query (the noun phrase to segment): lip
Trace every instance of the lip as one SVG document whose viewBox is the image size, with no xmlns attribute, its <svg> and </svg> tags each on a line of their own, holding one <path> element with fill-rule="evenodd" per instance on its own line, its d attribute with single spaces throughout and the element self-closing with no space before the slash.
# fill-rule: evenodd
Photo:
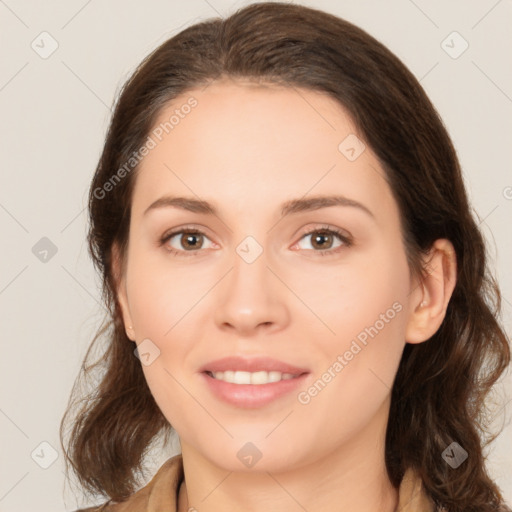
<svg viewBox="0 0 512 512">
<path fill-rule="evenodd" d="M 249 372 L 266 371 L 278 371 L 282 373 L 289 373 L 295 375 L 301 375 L 305 373 L 309 373 L 310 370 L 292 365 L 276 359 L 265 357 L 253 357 L 229 356 L 213 361 L 209 362 L 202 366 L 198 371 L 203 373 L 207 371 L 214 372 L 231 370 L 232 371 L 245 371 Z"/>
<path fill-rule="evenodd" d="M 217 398 L 232 405 L 243 408 L 258 408 L 266 405 L 291 392 L 304 383 L 310 373 L 304 373 L 297 377 L 291 379 L 265 384 L 256 385 L 250 384 L 237 384 L 225 382 L 221 380 L 217 380 L 205 371 L 200 374 L 211 391 Z"/>
<path fill-rule="evenodd" d="M 205 364 L 199 369 L 201 377 L 214 395 L 221 400 L 235 406 L 245 408 L 257 408 L 266 405 L 284 395 L 291 392 L 303 383 L 311 371 L 276 359 L 261 356 L 257 357 L 228 356 Z M 265 371 L 278 371 L 282 373 L 289 373 L 298 377 L 266 384 L 235 384 L 216 379 L 207 372 L 219 372 L 228 370 L 252 372 Z"/>
</svg>

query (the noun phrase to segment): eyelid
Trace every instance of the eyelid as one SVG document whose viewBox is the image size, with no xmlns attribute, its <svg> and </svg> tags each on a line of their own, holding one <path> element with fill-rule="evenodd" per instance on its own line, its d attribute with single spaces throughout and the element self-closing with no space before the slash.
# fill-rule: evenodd
<svg viewBox="0 0 512 512">
<path fill-rule="evenodd" d="M 196 232 L 208 236 L 206 232 L 209 230 L 205 227 L 200 225 L 185 225 L 174 228 L 172 228 L 164 232 L 160 239 L 162 240 L 171 236 L 178 234 L 182 232 Z"/>
<path fill-rule="evenodd" d="M 352 238 L 351 234 L 348 231 L 338 227 L 324 223 L 320 225 L 313 223 L 303 228 L 299 231 L 301 237 L 315 232 L 319 232 L 326 231 L 333 232 L 342 237 L 346 238 L 347 240 L 351 240 Z"/>
</svg>

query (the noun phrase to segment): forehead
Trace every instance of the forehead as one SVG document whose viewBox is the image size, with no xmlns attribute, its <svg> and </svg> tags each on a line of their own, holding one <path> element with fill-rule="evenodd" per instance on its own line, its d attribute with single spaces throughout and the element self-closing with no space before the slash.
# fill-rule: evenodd
<svg viewBox="0 0 512 512">
<path fill-rule="evenodd" d="M 235 209 L 256 208 L 262 211 L 289 198 L 337 192 L 357 200 L 366 200 L 382 206 L 393 201 L 378 161 L 367 145 L 358 158 L 347 158 L 346 149 L 347 144 L 359 152 L 363 146 L 357 146 L 360 136 L 350 116 L 343 106 L 327 94 L 302 88 L 265 85 L 239 80 L 222 80 L 211 84 L 204 88 L 193 89 L 177 97 L 161 111 L 150 133 L 155 145 L 144 158 L 138 172 L 132 207 L 134 215 L 140 214 L 153 201 L 163 194 L 195 196 L 221 205 L 225 202 Z"/>
</svg>

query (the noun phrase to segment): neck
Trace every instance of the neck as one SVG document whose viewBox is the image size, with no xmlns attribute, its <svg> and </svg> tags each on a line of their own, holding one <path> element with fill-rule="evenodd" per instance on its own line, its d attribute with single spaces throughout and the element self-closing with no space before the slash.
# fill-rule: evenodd
<svg viewBox="0 0 512 512">
<path fill-rule="evenodd" d="M 398 505 L 398 491 L 391 485 L 389 481 L 385 481 L 381 484 L 362 486 L 363 491 L 357 491 L 367 493 L 366 496 L 375 496 L 375 500 L 365 500 L 368 502 L 365 506 L 361 503 L 357 504 L 358 500 L 346 495 L 345 503 L 352 500 L 355 508 L 347 508 L 347 505 L 336 505 L 335 508 L 327 509 L 325 508 L 321 510 L 340 510 L 363 511 L 368 512 L 378 510 L 381 512 L 396 512 Z M 201 508 L 206 512 L 212 512 L 218 510 L 228 511 L 233 510 L 241 510 L 282 511 L 284 506 L 287 511 L 291 506 L 299 510 L 301 509 L 311 511 L 311 505 L 304 506 L 289 493 L 289 499 L 273 508 L 267 503 L 263 505 L 260 501 L 257 508 L 252 507 L 245 509 L 240 508 L 242 505 L 232 505 L 232 508 L 218 508 L 211 504 Z M 196 512 L 198 509 L 189 505 L 189 500 L 185 480 L 180 485 L 178 496 L 177 512 Z M 288 493 L 283 488 L 283 494 Z M 374 503 L 373 506 L 370 502 Z"/>
<path fill-rule="evenodd" d="M 398 505 L 398 490 L 392 486 L 386 470 L 384 454 L 386 421 L 378 427 L 378 423 L 369 426 L 354 439 L 305 465 L 280 472 L 263 470 L 248 472 L 229 471 L 214 464 L 191 446 L 181 441 L 185 480 L 179 488 L 178 512 L 197 510 L 203 512 L 227 512 L 243 510 L 249 512 L 275 512 L 285 510 L 306 510 L 310 512 L 332 512 L 342 510 L 353 512 L 394 512 Z"/>
</svg>

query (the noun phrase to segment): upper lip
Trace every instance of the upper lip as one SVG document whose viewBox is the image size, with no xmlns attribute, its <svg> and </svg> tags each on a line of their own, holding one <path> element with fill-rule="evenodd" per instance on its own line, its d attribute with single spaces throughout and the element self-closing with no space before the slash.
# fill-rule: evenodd
<svg viewBox="0 0 512 512">
<path fill-rule="evenodd" d="M 228 371 L 226 370 L 237 371 L 245 371 L 249 372 L 266 371 L 278 371 L 282 373 L 289 373 L 293 375 L 300 375 L 304 373 L 309 373 L 309 370 L 292 365 L 276 359 L 265 357 L 253 357 L 229 356 L 213 361 L 209 362 L 202 366 L 199 371 L 204 372 L 208 371 L 213 372 Z"/>
</svg>

